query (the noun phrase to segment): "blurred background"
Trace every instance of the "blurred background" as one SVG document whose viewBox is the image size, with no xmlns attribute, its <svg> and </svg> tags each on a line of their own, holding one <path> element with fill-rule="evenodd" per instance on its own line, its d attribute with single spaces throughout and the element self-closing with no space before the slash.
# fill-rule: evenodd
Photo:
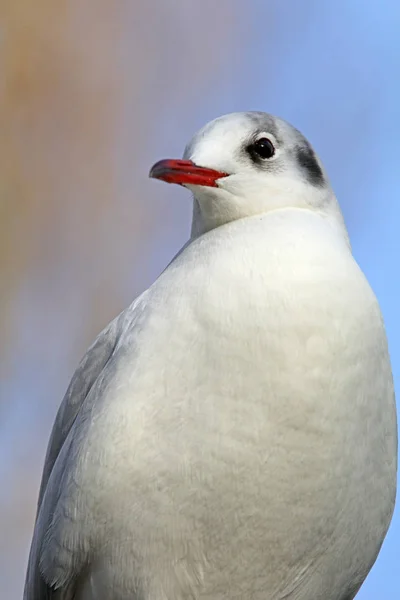
<svg viewBox="0 0 400 600">
<path fill-rule="evenodd" d="M 311 140 L 325 164 L 344 211 L 355 254 L 379 298 L 386 321 L 396 383 L 400 390 L 399 259 L 400 253 L 398 171 L 399 160 L 400 52 L 400 4 L 394 1 L 366 2 L 359 0 L 274 0 L 204 0 L 195 3 L 182 0 L 85 0 L 0 0 L 0 300 L 1 330 L 0 359 L 0 586 L 2 598 L 14 600 L 21 598 L 43 460 L 53 419 L 76 364 L 97 332 L 156 277 L 188 237 L 192 206 L 187 191 L 148 180 L 148 169 L 158 158 L 180 156 L 189 137 L 207 121 L 228 111 L 256 109 L 270 111 L 294 123 Z M 357 597 L 361 600 L 400 598 L 400 573 L 397 556 L 400 543 L 400 519 L 397 513 L 377 563 Z"/>
</svg>

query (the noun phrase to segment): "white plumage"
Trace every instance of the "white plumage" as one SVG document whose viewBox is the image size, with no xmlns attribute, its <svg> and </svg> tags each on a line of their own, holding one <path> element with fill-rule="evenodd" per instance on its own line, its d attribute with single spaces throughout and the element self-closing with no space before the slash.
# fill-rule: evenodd
<svg viewBox="0 0 400 600">
<path fill-rule="evenodd" d="M 376 298 L 353 258 L 341 214 L 321 164 L 302 135 L 285 122 L 264 113 L 238 113 L 217 119 L 196 135 L 185 151 L 185 161 L 163 163 L 151 175 L 185 184 L 194 193 L 194 217 L 191 240 L 154 284 L 103 331 L 89 350 L 75 374 L 57 417 L 46 460 L 25 589 L 25 600 L 351 600 L 374 563 L 392 516 L 396 484 L 396 421 L 392 377 L 383 322 Z M 209 183 L 199 186 L 190 164 Z"/>
</svg>

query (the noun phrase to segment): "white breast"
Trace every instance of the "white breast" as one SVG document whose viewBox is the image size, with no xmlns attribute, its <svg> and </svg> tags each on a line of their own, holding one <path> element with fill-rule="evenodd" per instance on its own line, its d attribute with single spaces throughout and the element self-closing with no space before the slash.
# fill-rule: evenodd
<svg viewBox="0 0 400 600">
<path fill-rule="evenodd" d="M 329 220 L 304 210 L 286 210 L 231 223 L 195 240 L 172 264 L 151 288 L 143 304 L 139 327 L 129 330 L 119 349 L 121 364 L 97 410 L 86 437 L 91 460 L 75 474 L 91 491 L 82 514 L 94 514 L 93 522 L 82 524 L 97 550 L 90 583 L 103 591 L 101 598 L 125 598 L 138 589 L 138 597 L 151 598 L 268 599 L 343 600 L 350 598 L 375 559 L 392 515 L 395 489 L 395 420 L 392 380 L 384 330 L 378 304 L 341 234 Z"/>
</svg>

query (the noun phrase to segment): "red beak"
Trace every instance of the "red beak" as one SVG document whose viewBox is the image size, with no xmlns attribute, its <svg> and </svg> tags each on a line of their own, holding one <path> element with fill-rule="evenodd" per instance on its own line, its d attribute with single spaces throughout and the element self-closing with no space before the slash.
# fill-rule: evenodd
<svg viewBox="0 0 400 600">
<path fill-rule="evenodd" d="M 217 187 L 217 180 L 228 175 L 228 174 L 211 169 L 195 165 L 192 161 L 188 160 L 170 159 L 165 159 L 156 163 L 150 170 L 149 177 L 159 179 L 169 183 L 196 185 L 212 187 Z"/>
</svg>

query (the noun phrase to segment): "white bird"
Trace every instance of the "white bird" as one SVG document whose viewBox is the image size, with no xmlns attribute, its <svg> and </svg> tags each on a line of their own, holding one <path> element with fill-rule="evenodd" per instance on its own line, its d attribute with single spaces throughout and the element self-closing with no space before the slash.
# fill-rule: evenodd
<svg viewBox="0 0 400 600">
<path fill-rule="evenodd" d="M 395 501 L 397 437 L 393 384 L 385 331 L 377 300 L 352 255 L 341 213 L 323 167 L 305 138 L 289 124 L 263 112 L 229 114 L 206 125 L 187 146 L 183 160 L 159 161 L 149 175 L 186 186 L 194 193 L 192 238 L 152 286 L 101 333 L 79 365 L 57 415 L 46 457 L 25 588 L 25 600 L 352 600 L 375 561 L 389 525 Z"/>
</svg>

